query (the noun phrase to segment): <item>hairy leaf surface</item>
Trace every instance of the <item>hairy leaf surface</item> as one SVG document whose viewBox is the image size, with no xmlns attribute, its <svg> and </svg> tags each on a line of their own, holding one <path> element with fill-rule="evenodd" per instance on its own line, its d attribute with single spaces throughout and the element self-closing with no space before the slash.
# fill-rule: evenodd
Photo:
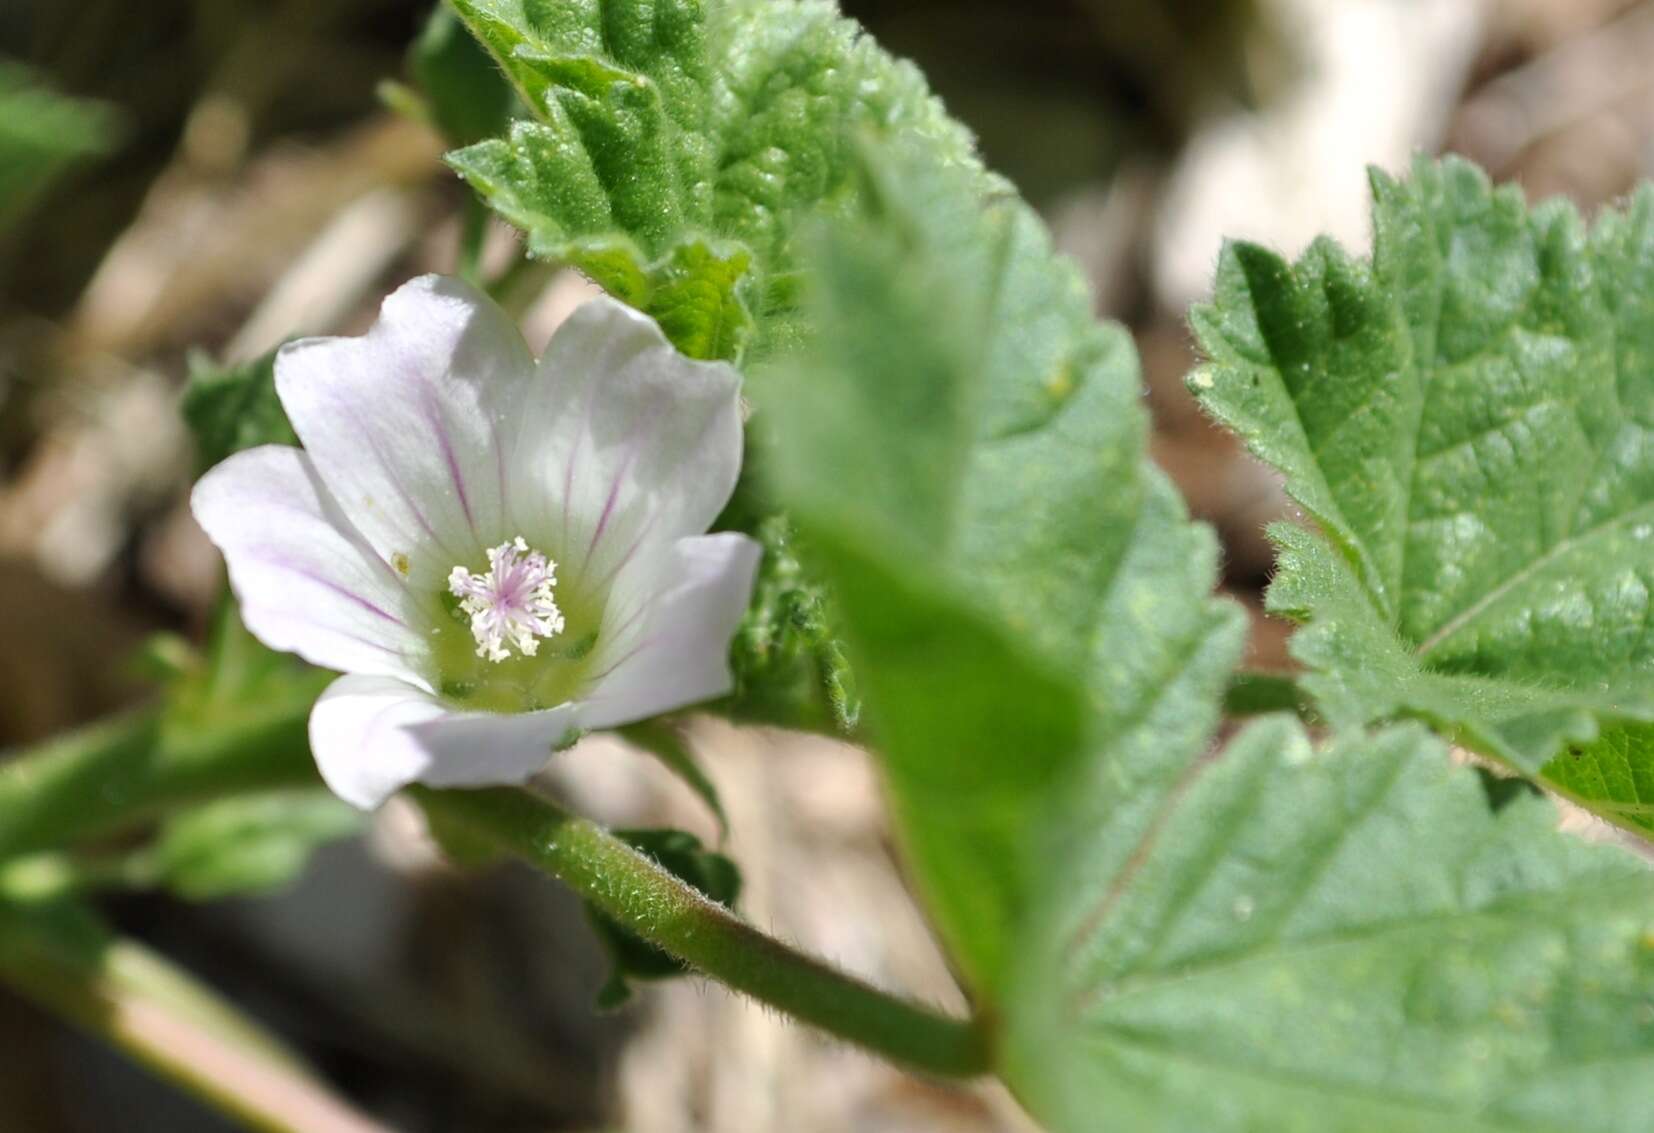
<svg viewBox="0 0 1654 1133">
<path fill-rule="evenodd" d="M 1287 476 L 1288 488 L 1322 529 L 1319 537 L 1278 529 L 1282 555 L 1270 606 L 1310 624 L 1295 637 L 1294 652 L 1315 671 L 1305 682 L 1338 726 L 1409 714 L 1433 721 L 1466 744 L 1532 774 L 1561 757 L 1586 764 L 1547 770 L 1550 782 L 1627 826 L 1647 816 L 1649 767 L 1644 729 L 1654 711 L 1654 188 L 1587 228 L 1569 206 L 1554 202 L 1530 211 L 1514 188 L 1493 190 L 1473 166 L 1420 162 L 1406 184 L 1375 172 L 1375 250 L 1370 265 L 1324 240 L 1293 265 L 1254 245 L 1232 245 L 1222 257 L 1215 302 L 1193 316 L 1208 362 L 1190 380 L 1203 405 Z M 1643 736 L 1604 754 L 1619 769 L 1592 775 L 1602 723 Z"/>
<path fill-rule="evenodd" d="M 1084 290 L 1024 206 L 981 177 L 928 165 L 913 145 L 874 149 L 861 214 L 813 247 L 808 308 L 821 333 L 795 369 L 754 384 L 771 431 L 772 475 L 833 585 L 911 864 L 977 1005 L 1000 1024 L 1000 1073 L 1053 1130 L 1541 1130 L 1632 1133 L 1654 1102 L 1654 880 L 1635 858 L 1557 835 L 1548 803 L 1521 797 L 1493 814 L 1478 780 L 1414 725 L 1316 752 L 1295 722 L 1266 720 L 1218 754 L 1208 746 L 1242 631 L 1238 611 L 1212 598 L 1216 548 L 1145 459 L 1135 366 L 1118 330 L 1094 323 Z"/>
<path fill-rule="evenodd" d="M 1618 848 L 1586 845 L 1556 831 L 1554 807 L 1530 793 L 1492 813 L 1474 773 L 1448 763 L 1443 746 L 1414 724 L 1314 751 L 1297 723 L 1276 718 L 1251 727 L 1218 758 L 1195 763 L 1150 791 L 1156 811 L 1152 826 L 1120 836 L 1116 817 L 1100 813 L 1085 853 L 1060 859 L 1050 883 L 1066 896 L 1035 931 L 1012 1012 L 1006 1074 L 1034 1108 L 1061 1130 L 1111 1129 L 1349 1133 L 1398 1129 L 1427 1133 L 1637 1133 L 1654 1102 L 1654 874 Z"/>
<path fill-rule="evenodd" d="M 1095 324 L 1086 290 L 1073 266 L 1055 257 L 1039 220 L 999 184 L 965 169 L 935 167 L 911 140 L 890 163 L 872 162 L 861 221 L 839 226 L 816 247 L 815 348 L 808 363 L 753 384 L 773 436 L 773 478 L 834 583 L 858 672 L 875 674 L 866 694 L 870 727 L 885 756 L 898 817 L 943 933 L 980 994 L 991 998 L 1005 977 L 1017 928 L 1027 915 L 1049 800 L 1094 743 L 1089 721 L 1104 717 L 1122 745 L 1173 757 L 1203 743 L 1217 716 L 1217 694 L 1239 643 L 1236 613 L 1209 601 L 1214 551 L 1209 535 L 1186 524 L 1174 492 L 1144 463 L 1144 425 L 1134 353 L 1120 328 Z"/>
<path fill-rule="evenodd" d="M 762 352 L 792 340 L 797 328 L 793 234 L 804 213 L 843 211 L 856 192 L 851 150 L 858 128 L 903 129 L 929 137 L 934 160 L 973 163 L 968 133 L 944 114 L 914 68 L 891 59 L 830 4 L 812 0 L 595 0 L 591 3 L 546 5 L 523 0 L 454 0 L 458 13 L 515 85 L 531 113 L 506 134 L 451 153 L 449 161 L 502 217 L 526 231 L 531 255 L 571 264 L 624 300 L 657 317 L 679 348 L 696 357 L 735 358 L 752 345 Z"/>
</svg>

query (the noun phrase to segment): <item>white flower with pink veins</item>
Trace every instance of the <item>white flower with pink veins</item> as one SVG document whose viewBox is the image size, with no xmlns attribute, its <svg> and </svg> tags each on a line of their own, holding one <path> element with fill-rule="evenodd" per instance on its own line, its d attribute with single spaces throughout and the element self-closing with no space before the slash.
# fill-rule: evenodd
<svg viewBox="0 0 1654 1133">
<path fill-rule="evenodd" d="M 731 689 L 727 647 L 749 599 L 760 548 L 742 534 L 704 534 L 732 493 L 741 462 L 740 376 L 728 365 L 691 361 L 675 351 L 652 320 L 607 297 L 584 304 L 562 325 L 537 364 L 513 324 L 489 299 L 462 281 L 429 275 L 409 282 L 386 300 L 378 322 L 365 337 L 305 339 L 282 348 L 274 364 L 277 392 L 304 449 L 274 445 L 238 452 L 203 476 L 192 497 L 193 513 L 225 557 L 246 625 L 264 643 L 342 673 L 312 709 L 309 737 L 321 774 L 338 796 L 369 809 L 412 781 L 448 786 L 520 783 L 542 768 L 555 747 L 582 730 L 617 726 L 719 696 Z"/>
</svg>

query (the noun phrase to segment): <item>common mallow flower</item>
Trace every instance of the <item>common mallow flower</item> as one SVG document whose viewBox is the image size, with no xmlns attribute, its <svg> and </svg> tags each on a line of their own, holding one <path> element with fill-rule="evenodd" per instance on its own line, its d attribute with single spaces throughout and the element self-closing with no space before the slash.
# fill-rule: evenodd
<svg viewBox="0 0 1654 1133">
<path fill-rule="evenodd" d="M 537 364 L 513 324 L 489 299 L 461 281 L 428 275 L 408 283 L 385 301 L 377 324 L 362 338 L 310 338 L 283 347 L 275 362 L 276 390 L 304 449 L 270 444 L 235 454 L 205 475 L 192 493 L 193 514 L 225 556 L 245 624 L 263 643 L 343 673 L 322 695 L 310 715 L 310 740 L 321 774 L 338 796 L 367 809 L 412 781 L 449 786 L 522 782 L 579 731 L 623 724 L 721 695 L 731 687 L 726 649 L 748 601 L 760 550 L 741 534 L 704 534 L 732 493 L 742 456 L 738 376 L 728 365 L 693 362 L 673 350 L 654 321 L 607 297 L 589 301 L 567 318 Z"/>
</svg>

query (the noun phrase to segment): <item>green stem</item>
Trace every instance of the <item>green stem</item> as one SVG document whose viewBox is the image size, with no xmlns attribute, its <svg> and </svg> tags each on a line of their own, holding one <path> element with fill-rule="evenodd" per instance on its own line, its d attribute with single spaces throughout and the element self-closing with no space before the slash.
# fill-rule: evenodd
<svg viewBox="0 0 1654 1133">
<path fill-rule="evenodd" d="M 142 709 L 68 734 L 0 764 L 0 860 L 65 845 L 77 839 L 107 833 L 150 818 L 176 806 L 232 794 L 315 782 L 316 775 L 304 733 L 312 696 L 307 691 L 219 720 L 194 721 L 187 727 L 170 727 L 161 708 Z"/>
<path fill-rule="evenodd" d="M 434 819 L 450 824 L 551 874 L 639 936 L 710 977 L 814 1026 L 918 1070 L 950 1077 L 972 1077 L 990 1069 L 987 1035 L 979 1023 L 947 1017 L 906 999 L 887 994 L 796 951 L 757 930 L 594 823 L 567 813 L 548 802 L 518 789 L 439 791 L 416 787 L 415 796 Z"/>
<path fill-rule="evenodd" d="M 136 942 L 102 939 L 89 951 L 65 940 L 25 909 L 0 904 L 0 979 L 28 999 L 113 1044 L 216 1109 L 263 1133 L 387 1133 L 384 1127 L 352 1109 L 316 1080 L 288 1050 L 203 986 Z"/>
<path fill-rule="evenodd" d="M 427 809 L 489 845 L 515 854 L 564 881 L 589 901 L 635 933 L 707 975 L 815 1026 L 916 1069 L 944 1076 L 970 1077 L 990 1069 L 987 1036 L 979 1022 L 950 1018 L 845 975 L 764 935 L 598 826 L 518 790 L 438 792 L 416 789 Z M 143 821 L 175 807 L 243 792 L 314 783 L 315 773 L 304 737 L 310 695 L 296 695 L 221 719 L 192 719 L 188 726 L 169 726 L 166 712 L 148 709 L 78 731 L 0 765 L 0 861 L 59 847 Z"/>
</svg>

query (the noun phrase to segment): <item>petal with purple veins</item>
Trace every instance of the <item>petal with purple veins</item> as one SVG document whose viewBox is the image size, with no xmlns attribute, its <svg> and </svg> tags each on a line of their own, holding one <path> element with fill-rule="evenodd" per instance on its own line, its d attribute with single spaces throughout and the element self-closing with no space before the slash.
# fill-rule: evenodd
<svg viewBox="0 0 1654 1133">
<path fill-rule="evenodd" d="M 593 662 L 593 686 L 579 706 L 579 722 L 585 728 L 604 728 L 643 719 L 722 695 L 731 690 L 733 681 L 728 662 L 729 643 L 747 608 L 761 549 L 754 540 L 733 532 L 679 539 L 617 585 L 605 623 L 605 640 Z"/>
<path fill-rule="evenodd" d="M 513 447 L 515 528 L 555 549 L 565 579 L 589 591 L 600 591 L 644 544 L 662 545 L 706 530 L 730 498 L 740 470 L 742 451 L 738 372 L 726 364 L 693 361 L 674 350 L 653 320 L 606 296 L 583 304 L 559 327 L 540 362 Z"/>
<path fill-rule="evenodd" d="M 205 474 L 190 497 L 194 516 L 225 557 L 244 621 L 253 634 L 273 649 L 291 651 L 325 668 L 422 681 L 417 670 L 426 648 L 421 628 L 426 615 L 397 572 L 374 552 L 332 500 L 308 457 L 298 449 L 271 445 L 238 452 Z"/>
<path fill-rule="evenodd" d="M 437 591 L 452 564 L 475 561 L 481 549 L 504 538 L 503 517 L 508 486 L 505 434 L 518 419 L 534 371 L 532 359 L 516 327 L 497 305 L 464 281 L 426 275 L 409 282 L 386 299 L 378 321 L 364 337 L 302 339 L 283 348 L 274 363 L 277 391 L 293 426 L 340 507 L 385 560 L 406 555 L 415 586 Z"/>
</svg>

